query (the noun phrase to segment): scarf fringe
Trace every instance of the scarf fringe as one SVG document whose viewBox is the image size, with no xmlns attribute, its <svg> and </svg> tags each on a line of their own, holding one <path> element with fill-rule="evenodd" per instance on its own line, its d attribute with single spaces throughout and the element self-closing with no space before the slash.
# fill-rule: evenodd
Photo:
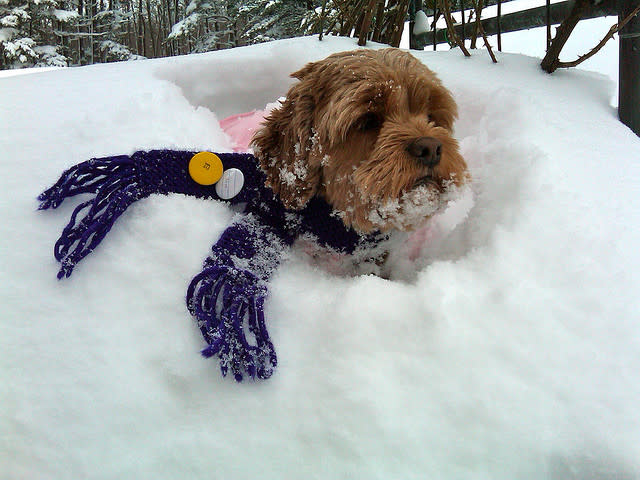
<svg viewBox="0 0 640 480">
<path fill-rule="evenodd" d="M 208 346 L 200 353 L 207 358 L 214 356 L 219 358 L 222 375 L 226 376 L 230 370 L 236 381 L 240 382 L 245 374 L 252 378 L 268 379 L 272 374 L 277 364 L 277 359 L 274 348 L 265 325 L 264 314 L 264 302 L 267 292 L 266 288 L 255 275 L 250 272 L 224 266 L 208 266 L 192 280 L 187 292 L 187 305 L 191 313 L 196 319 Z M 246 337 L 253 337 L 252 342 Z"/>
<path fill-rule="evenodd" d="M 277 357 L 265 325 L 264 304 L 267 293 L 267 281 L 272 271 L 279 264 L 279 258 L 263 252 L 265 243 L 272 244 L 274 239 L 290 246 L 289 235 L 277 228 L 265 226 L 248 214 L 246 220 L 250 225 L 234 225 L 228 228 L 213 248 L 213 255 L 205 261 L 202 272 L 193 279 L 187 293 L 187 305 L 203 335 L 207 345 L 201 352 L 204 357 L 217 357 L 224 377 L 230 372 L 238 383 L 245 377 L 264 379 L 271 377 L 277 364 Z M 217 198 L 210 188 L 196 184 L 188 175 L 188 162 L 193 157 L 193 152 L 161 151 L 137 152 L 130 156 L 118 156 L 92 159 L 78 164 L 65 171 L 56 183 L 39 196 L 39 210 L 57 209 L 66 199 L 79 195 L 86 195 L 73 211 L 54 248 L 54 256 L 61 264 L 58 279 L 69 277 L 78 263 L 101 243 L 116 221 L 132 203 L 153 193 L 181 193 L 202 198 Z M 231 203 L 254 201 L 253 194 L 259 197 L 263 182 L 260 175 L 247 176 L 254 187 L 245 186 L 244 195 L 238 195 Z M 233 258 L 245 259 L 250 269 L 258 252 L 267 256 L 265 264 L 255 272 L 235 267 Z M 252 156 L 242 155 L 227 159 L 232 163 L 236 161 L 245 166 L 246 172 L 252 172 L 255 162 Z"/>
<path fill-rule="evenodd" d="M 136 165 L 133 159 L 127 155 L 102 159 L 93 159 L 80 163 L 65 171 L 57 182 L 38 197 L 41 202 L 38 210 L 56 209 L 65 199 L 81 194 L 94 194 L 93 198 L 77 206 L 73 212 L 69 222 L 54 246 L 54 256 L 62 265 L 57 275 L 58 279 L 70 276 L 75 266 L 85 257 L 94 250 L 104 238 L 120 215 L 133 203 L 144 196 L 139 182 Z"/>
</svg>

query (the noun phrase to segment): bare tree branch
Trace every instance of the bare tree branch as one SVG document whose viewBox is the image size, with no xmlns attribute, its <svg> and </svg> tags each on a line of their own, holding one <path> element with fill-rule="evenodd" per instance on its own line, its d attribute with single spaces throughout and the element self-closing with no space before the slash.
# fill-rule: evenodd
<svg viewBox="0 0 640 480">
<path fill-rule="evenodd" d="M 473 0 L 472 3 L 475 8 L 471 11 L 475 11 L 477 20 L 474 26 L 470 41 L 470 49 L 477 49 L 477 38 L 481 31 L 481 15 L 483 7 L 483 0 L 481 0 L 477 3 Z"/>
<path fill-rule="evenodd" d="M 481 21 L 477 21 L 476 25 L 479 32 L 482 36 L 486 47 L 493 62 L 494 63 L 498 63 L 494 53 L 488 39 Z M 482 0 L 479 2 L 473 1 L 476 12 L 476 16 L 479 20 L 481 16 L 481 10 Z"/>
<path fill-rule="evenodd" d="M 591 50 L 587 53 L 570 62 L 557 62 L 557 68 L 568 68 L 575 67 L 593 56 L 601 50 L 607 42 L 629 22 L 634 17 L 640 12 L 640 5 L 638 5 L 622 22 L 614 24 L 602 40 Z"/>
<path fill-rule="evenodd" d="M 454 43 L 459 46 L 461 50 L 465 56 L 469 57 L 471 56 L 469 52 L 466 48 L 463 42 L 461 42 L 455 31 L 451 14 L 451 9 L 450 5 L 449 0 L 440 0 L 441 5 L 445 20 L 447 24 L 447 28 Z"/>
<path fill-rule="evenodd" d="M 559 62 L 559 55 L 574 29 L 577 24 L 591 8 L 591 0 L 576 0 L 569 14 L 556 30 L 556 35 L 548 49 L 541 63 L 541 68 L 549 74 L 556 70 Z"/>
</svg>

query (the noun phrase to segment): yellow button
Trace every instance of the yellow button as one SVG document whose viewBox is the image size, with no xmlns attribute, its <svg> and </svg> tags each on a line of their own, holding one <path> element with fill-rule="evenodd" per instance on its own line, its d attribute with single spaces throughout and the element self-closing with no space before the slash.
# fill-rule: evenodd
<svg viewBox="0 0 640 480">
<path fill-rule="evenodd" d="M 193 156 L 189 163 L 188 169 L 191 177 L 198 184 L 207 186 L 215 184 L 221 177 L 223 173 L 223 164 L 219 157 L 213 153 L 209 152 L 199 152 Z"/>
</svg>

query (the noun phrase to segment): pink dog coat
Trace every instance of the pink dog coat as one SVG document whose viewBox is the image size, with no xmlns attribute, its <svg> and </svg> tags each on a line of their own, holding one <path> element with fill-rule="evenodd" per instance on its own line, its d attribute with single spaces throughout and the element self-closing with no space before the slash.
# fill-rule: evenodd
<svg viewBox="0 0 640 480">
<path fill-rule="evenodd" d="M 238 153 L 247 152 L 249 149 L 249 143 L 254 133 L 269 112 L 265 110 L 253 110 L 253 111 L 230 116 L 220 121 L 220 125 L 223 130 L 232 140 L 234 152 Z"/>
</svg>

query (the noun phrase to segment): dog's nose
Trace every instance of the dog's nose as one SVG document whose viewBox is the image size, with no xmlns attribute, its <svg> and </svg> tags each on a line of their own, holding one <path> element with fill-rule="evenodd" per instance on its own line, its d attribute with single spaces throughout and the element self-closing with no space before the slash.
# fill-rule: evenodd
<svg viewBox="0 0 640 480">
<path fill-rule="evenodd" d="M 416 158 L 417 161 L 426 166 L 432 167 L 437 165 L 440 161 L 442 148 L 442 143 L 438 140 L 432 137 L 422 137 L 415 140 L 408 145 L 407 150 L 409 154 Z"/>
</svg>

